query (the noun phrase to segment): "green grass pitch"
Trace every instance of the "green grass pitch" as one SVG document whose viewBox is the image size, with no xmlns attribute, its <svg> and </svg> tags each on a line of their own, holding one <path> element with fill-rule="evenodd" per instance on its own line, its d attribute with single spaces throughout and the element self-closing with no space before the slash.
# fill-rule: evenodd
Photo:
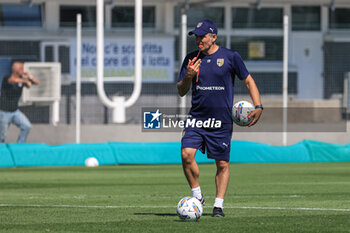
<svg viewBox="0 0 350 233">
<path fill-rule="evenodd" d="M 231 179 L 224 205 L 225 218 L 214 218 L 210 216 L 215 196 L 215 187 L 214 178 L 216 170 L 214 164 L 201 164 L 200 184 L 207 203 L 204 210 L 204 214 L 198 222 L 181 222 L 176 214 L 176 204 L 183 197 L 191 194 L 180 165 L 143 165 L 103 166 L 95 168 L 75 167 L 31 168 L 0 168 L 0 232 L 168 232 L 282 232 L 350 232 L 350 163 L 304 163 L 302 164 L 231 164 Z"/>
</svg>

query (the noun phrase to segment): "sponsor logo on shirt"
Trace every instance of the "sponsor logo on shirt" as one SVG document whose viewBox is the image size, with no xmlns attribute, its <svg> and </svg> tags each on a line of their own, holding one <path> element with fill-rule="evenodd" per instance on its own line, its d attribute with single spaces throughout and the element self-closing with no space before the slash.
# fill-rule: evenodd
<svg viewBox="0 0 350 233">
<path fill-rule="evenodd" d="M 222 58 L 218 58 L 217 60 L 217 64 L 219 67 L 223 66 L 224 62 L 224 59 Z"/>
<path fill-rule="evenodd" d="M 196 88 L 196 90 L 211 91 L 221 91 L 225 90 L 225 87 L 223 86 L 201 86 L 197 85 Z"/>
</svg>

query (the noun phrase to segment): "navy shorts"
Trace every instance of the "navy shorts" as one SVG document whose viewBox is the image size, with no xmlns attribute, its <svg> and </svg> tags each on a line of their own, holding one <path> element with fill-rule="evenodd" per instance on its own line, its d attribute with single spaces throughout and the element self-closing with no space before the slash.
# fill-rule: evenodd
<svg viewBox="0 0 350 233">
<path fill-rule="evenodd" d="M 217 129 L 192 128 L 191 128 L 189 127 L 184 130 L 181 142 L 181 149 L 186 148 L 192 148 L 200 150 L 204 154 L 207 149 L 207 157 L 211 159 L 229 161 L 230 159 L 230 144 L 232 136 L 232 127 L 229 127 Z"/>
</svg>

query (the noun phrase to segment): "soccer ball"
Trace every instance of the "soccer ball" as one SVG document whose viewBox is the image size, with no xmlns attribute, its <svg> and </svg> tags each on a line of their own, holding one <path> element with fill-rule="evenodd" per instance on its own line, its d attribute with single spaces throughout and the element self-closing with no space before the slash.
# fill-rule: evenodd
<svg viewBox="0 0 350 233">
<path fill-rule="evenodd" d="M 97 159 L 93 157 L 90 157 L 86 159 L 85 162 L 85 166 L 88 167 L 95 167 L 99 166 L 99 163 Z"/>
<path fill-rule="evenodd" d="M 203 207 L 199 200 L 197 198 L 193 197 L 183 197 L 179 202 L 177 206 L 177 214 L 181 220 L 188 221 L 195 221 L 199 220 L 203 212 Z"/>
<path fill-rule="evenodd" d="M 235 123 L 240 126 L 247 126 L 253 119 L 254 118 L 250 117 L 250 113 L 255 109 L 253 105 L 249 102 L 245 101 L 240 101 L 235 104 L 234 105 L 232 111 L 232 116 L 234 123 Z"/>
</svg>

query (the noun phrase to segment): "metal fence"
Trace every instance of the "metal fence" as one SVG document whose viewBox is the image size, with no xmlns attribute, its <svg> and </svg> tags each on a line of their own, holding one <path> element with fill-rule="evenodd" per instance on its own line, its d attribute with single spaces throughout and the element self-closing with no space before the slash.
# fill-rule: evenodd
<svg viewBox="0 0 350 233">
<path fill-rule="evenodd" d="M 333 98 L 343 94 L 344 88 L 344 74 L 349 71 L 350 67 L 348 62 L 350 59 L 350 43 L 326 42 L 324 46 L 324 98 Z M 179 62 L 178 61 L 175 69 L 173 81 L 166 83 L 143 83 L 141 96 L 135 105 L 127 110 L 127 123 L 139 123 L 141 119 L 137 113 L 143 106 L 163 106 L 174 107 L 178 106 L 179 102 L 176 86 Z M 111 122 L 111 110 L 103 106 L 97 96 L 96 85 L 92 82 L 84 82 L 82 85 L 82 124 L 107 124 Z M 40 54 L 41 52 L 40 41 L 0 41 L 0 57 L 13 60 L 28 61 L 40 61 Z M 253 71 L 252 74 L 257 84 L 262 95 L 273 95 L 278 96 L 282 94 L 282 72 L 265 72 Z M 72 124 L 75 120 L 75 82 L 62 84 L 62 95 L 60 103 L 60 122 L 64 124 Z M 50 116 L 50 111 L 49 106 L 36 106 L 35 104 L 31 106 L 22 106 L 21 109 L 33 123 L 49 123 Z M 130 96 L 134 85 L 130 83 L 112 82 L 105 82 L 105 89 L 108 96 L 113 96 L 117 95 Z M 298 72 L 293 71 L 289 73 L 289 95 L 297 95 L 298 91 Z M 247 91 L 242 82 L 237 79 L 235 82 L 235 94 L 248 95 Z M 10 70 L 8 66 L 1 66 L 1 78 L 8 74 Z M 62 67 L 65 71 L 69 70 L 69 63 L 65 62 Z M 67 56 L 65 51 L 63 58 Z"/>
</svg>

